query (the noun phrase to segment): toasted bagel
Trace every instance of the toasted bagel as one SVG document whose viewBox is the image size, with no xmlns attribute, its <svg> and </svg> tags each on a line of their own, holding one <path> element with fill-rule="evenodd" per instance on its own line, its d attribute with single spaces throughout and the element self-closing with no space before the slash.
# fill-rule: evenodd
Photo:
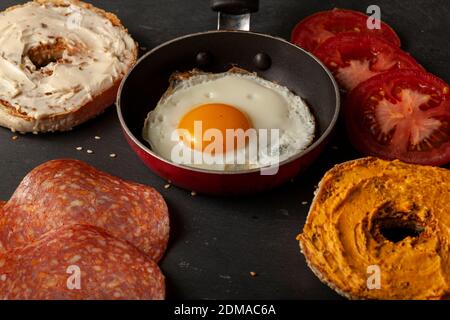
<svg viewBox="0 0 450 320">
<path fill-rule="evenodd" d="M 0 52 L 0 125 L 19 132 L 40 132 L 65 131 L 94 117 L 114 103 L 119 85 L 124 76 L 137 60 L 138 46 L 115 15 L 78 0 L 37 0 L 9 8 L 0 14 L 1 43 Z"/>
<path fill-rule="evenodd" d="M 359 299 L 441 299 L 447 297 L 450 291 L 450 171 L 442 168 L 407 164 L 397 161 L 386 161 L 374 158 L 363 158 L 338 165 L 326 173 L 320 183 L 310 210 L 302 233 L 297 238 L 300 242 L 300 246 L 310 268 L 320 279 L 345 297 Z M 374 272 L 379 272 L 379 286 L 373 286 Z M 405 232 L 402 236 L 399 231 Z"/>
</svg>

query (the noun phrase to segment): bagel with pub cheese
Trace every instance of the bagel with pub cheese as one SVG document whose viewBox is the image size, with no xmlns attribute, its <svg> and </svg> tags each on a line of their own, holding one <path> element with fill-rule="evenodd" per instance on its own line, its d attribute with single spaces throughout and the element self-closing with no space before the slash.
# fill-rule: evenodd
<svg viewBox="0 0 450 320">
<path fill-rule="evenodd" d="M 368 299 L 440 299 L 449 298 L 450 288 L 450 170 L 436 167 L 406 164 L 399 161 L 386 161 L 375 158 L 364 158 L 339 164 L 325 174 L 320 183 L 302 232 L 298 237 L 301 249 L 312 271 L 324 282 L 341 294 L 349 298 Z"/>
<path fill-rule="evenodd" d="M 137 45 L 115 15 L 77 0 L 37 0 L 9 8 L 0 14 L 0 125 L 19 132 L 42 132 L 65 131 L 94 117 L 102 112 L 115 101 L 118 87 L 122 79 L 136 61 L 138 53 Z"/>
</svg>

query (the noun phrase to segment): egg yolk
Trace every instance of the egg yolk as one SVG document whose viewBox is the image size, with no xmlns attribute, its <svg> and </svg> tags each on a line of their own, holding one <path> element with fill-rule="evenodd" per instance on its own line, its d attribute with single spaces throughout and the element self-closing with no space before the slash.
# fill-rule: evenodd
<svg viewBox="0 0 450 320">
<path fill-rule="evenodd" d="M 226 104 L 212 103 L 210 104 L 205 104 L 195 108 L 184 115 L 178 126 L 178 129 L 185 129 L 189 134 L 187 138 L 188 142 L 184 138 L 184 143 L 191 148 L 196 150 L 203 151 L 213 141 L 205 140 L 204 137 L 204 133 L 209 129 L 215 129 L 219 130 L 222 136 L 223 146 L 223 150 L 216 150 L 216 152 L 220 153 L 220 151 L 232 151 L 236 149 L 237 145 L 236 140 L 233 144 L 232 150 L 227 150 L 231 148 L 226 144 L 226 129 L 241 129 L 245 131 L 251 127 L 251 123 L 245 114 L 236 108 Z M 201 131 L 195 129 L 195 122 L 201 122 Z"/>
</svg>

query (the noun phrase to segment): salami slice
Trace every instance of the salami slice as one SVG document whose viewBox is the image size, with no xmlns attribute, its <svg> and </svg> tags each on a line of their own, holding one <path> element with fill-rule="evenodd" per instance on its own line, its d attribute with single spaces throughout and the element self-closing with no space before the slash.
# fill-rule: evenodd
<svg viewBox="0 0 450 320">
<path fill-rule="evenodd" d="M 130 244 L 111 236 L 101 229 L 93 226 L 81 225 L 72 225 L 53 230 L 45 234 L 36 241 L 23 247 L 14 249 L 0 257 L 0 299 L 38 300 L 64 300 L 125 299 L 164 299 L 165 293 L 165 282 L 164 277 L 156 264 L 152 259 Z"/>
<path fill-rule="evenodd" d="M 167 245 L 169 234 L 169 221 L 167 205 L 161 195 L 153 188 L 136 183 L 128 182 L 100 171 L 83 162 L 76 160 L 54 160 L 43 164 L 31 171 L 22 181 L 11 198 L 3 208 L 3 213 L 0 217 L 0 246 L 7 250 L 32 242 L 46 232 L 64 225 L 79 224 L 86 224 L 101 227 L 114 236 L 128 241 L 150 256 L 157 262 L 163 255 Z"/>
</svg>

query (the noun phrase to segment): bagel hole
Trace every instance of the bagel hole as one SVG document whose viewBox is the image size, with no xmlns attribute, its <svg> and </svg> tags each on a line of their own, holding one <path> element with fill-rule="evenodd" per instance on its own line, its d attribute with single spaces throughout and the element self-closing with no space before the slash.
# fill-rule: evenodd
<svg viewBox="0 0 450 320">
<path fill-rule="evenodd" d="M 410 211 L 406 212 L 398 211 L 392 203 L 388 203 L 377 210 L 377 213 L 373 216 L 372 220 L 371 235 L 379 242 L 389 241 L 395 243 L 400 242 L 406 238 L 418 238 L 425 229 L 425 227 L 416 213 L 418 208 L 415 204 L 411 206 Z"/>
<path fill-rule="evenodd" d="M 43 68 L 52 63 L 56 63 L 63 58 L 64 51 L 68 49 L 68 46 L 63 38 L 57 38 L 53 41 L 48 43 L 42 43 L 37 46 L 33 47 L 28 50 L 27 55 L 36 68 L 36 70 Z"/>
<path fill-rule="evenodd" d="M 396 243 L 401 241 L 408 237 L 418 237 L 424 231 L 424 227 L 419 223 L 415 221 L 408 221 L 392 218 L 384 218 L 379 221 L 379 231 L 382 236 L 387 240 Z"/>
</svg>

